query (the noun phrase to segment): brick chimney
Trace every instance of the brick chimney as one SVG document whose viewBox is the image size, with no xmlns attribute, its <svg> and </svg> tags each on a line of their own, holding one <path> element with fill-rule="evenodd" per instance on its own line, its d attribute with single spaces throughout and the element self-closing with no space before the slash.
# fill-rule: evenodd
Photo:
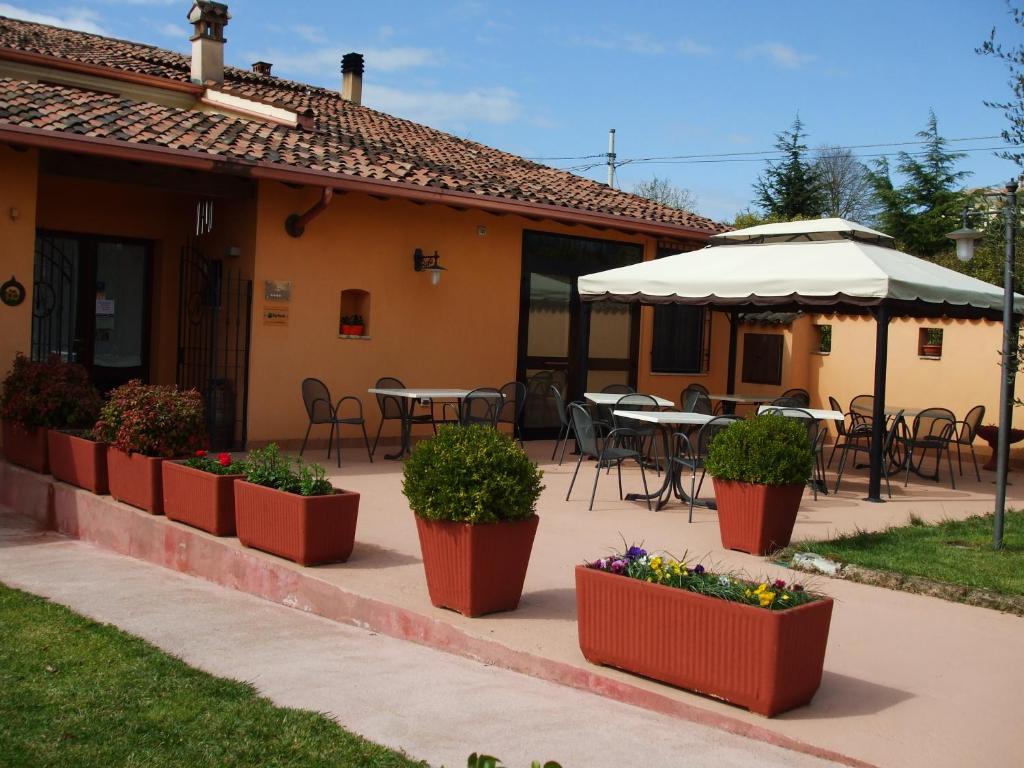
<svg viewBox="0 0 1024 768">
<path fill-rule="evenodd" d="M 230 18 L 227 5 L 209 0 L 194 0 L 187 18 L 194 28 L 193 34 L 190 38 L 192 44 L 191 79 L 194 83 L 203 84 L 211 81 L 222 85 L 224 77 L 223 51 L 225 41 L 223 30 Z"/>
<path fill-rule="evenodd" d="M 271 76 L 272 63 L 263 61 L 256 61 L 251 66 L 252 72 L 264 76 Z"/>
<path fill-rule="evenodd" d="M 361 53 L 350 52 L 344 55 L 341 62 L 342 80 L 341 97 L 357 105 L 361 104 L 362 80 L 364 69 L 364 59 Z"/>
</svg>

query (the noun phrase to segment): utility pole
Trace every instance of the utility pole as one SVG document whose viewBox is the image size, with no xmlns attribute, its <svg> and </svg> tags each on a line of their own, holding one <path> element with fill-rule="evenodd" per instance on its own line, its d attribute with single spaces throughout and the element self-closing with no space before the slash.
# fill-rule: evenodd
<svg viewBox="0 0 1024 768">
<path fill-rule="evenodd" d="M 614 188 L 616 185 L 616 163 L 615 140 L 615 135 L 616 131 L 613 127 L 609 132 L 607 159 L 607 184 Z"/>
</svg>

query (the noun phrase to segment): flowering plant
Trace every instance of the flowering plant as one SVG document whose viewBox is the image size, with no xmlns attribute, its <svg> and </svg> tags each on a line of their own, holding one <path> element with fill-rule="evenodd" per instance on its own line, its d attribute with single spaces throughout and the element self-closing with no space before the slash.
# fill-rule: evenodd
<svg viewBox="0 0 1024 768">
<path fill-rule="evenodd" d="M 138 380 L 133 380 L 111 391 L 110 400 L 103 406 L 95 431 L 98 437 L 121 451 L 157 457 L 172 458 L 190 454 L 202 447 L 206 439 L 206 428 L 202 396 L 194 389 L 185 391 L 170 385 L 147 385 Z"/>
<path fill-rule="evenodd" d="M 247 460 L 242 467 L 248 482 L 303 496 L 321 496 L 334 494 L 335 490 L 327 477 L 323 466 L 314 463 L 306 464 L 299 458 L 291 459 L 280 454 L 279 448 L 276 443 L 271 443 L 265 447 L 251 451 Z"/>
<path fill-rule="evenodd" d="M 87 370 L 81 365 L 63 362 L 57 355 L 45 361 L 33 361 L 18 353 L 10 371 L 4 379 L 0 396 L 0 413 L 3 419 L 29 429 L 41 427 L 52 428 L 92 428 L 100 408 L 100 398 L 89 377 Z"/>
<path fill-rule="evenodd" d="M 233 461 L 231 454 L 227 452 L 218 453 L 216 457 L 209 455 L 206 450 L 197 450 L 193 456 L 186 460 L 184 464 L 191 468 L 218 475 L 237 475 L 244 474 L 246 463 Z"/>
<path fill-rule="evenodd" d="M 754 582 L 726 574 L 718 574 L 708 571 L 700 564 L 688 565 L 685 559 L 679 560 L 669 556 L 650 554 L 641 547 L 635 545 L 627 548 L 625 552 L 585 563 L 585 567 L 643 581 L 686 590 L 707 596 L 773 610 L 782 610 L 822 599 L 820 595 L 805 590 L 800 583 L 788 584 L 782 580 Z"/>
</svg>

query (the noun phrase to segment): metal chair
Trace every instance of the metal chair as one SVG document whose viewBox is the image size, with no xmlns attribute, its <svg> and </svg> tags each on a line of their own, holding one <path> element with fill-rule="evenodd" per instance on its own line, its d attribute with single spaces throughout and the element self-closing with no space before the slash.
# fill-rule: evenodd
<svg viewBox="0 0 1024 768">
<path fill-rule="evenodd" d="M 340 453 L 340 428 L 344 425 L 357 425 L 361 427 L 368 455 L 372 463 L 373 458 L 363 416 L 362 404 L 357 396 L 344 396 L 333 405 L 328 388 L 321 380 L 314 378 L 307 378 L 302 381 L 301 388 L 303 401 L 309 421 L 300 452 L 301 457 L 306 446 L 311 429 L 314 424 L 330 424 L 327 459 L 331 456 L 332 442 L 336 450 L 337 467 L 341 468 Z M 357 416 L 343 417 L 339 416 L 343 403 L 351 401 L 356 404 Z"/>
<path fill-rule="evenodd" d="M 613 426 L 617 428 L 625 427 L 631 429 L 636 436 L 625 439 L 627 443 L 632 441 L 634 447 L 644 456 L 648 455 L 650 449 L 653 445 L 654 458 L 657 475 L 660 476 L 660 457 L 658 447 L 658 428 L 656 424 L 615 416 L 613 412 Z M 657 412 L 661 409 L 654 397 L 644 394 L 625 394 L 615 405 L 614 410 L 641 411 Z"/>
<path fill-rule="evenodd" d="M 870 431 L 873 419 L 874 395 L 860 395 L 852 398 L 850 404 L 848 412 L 851 417 L 851 427 L 857 427 L 864 428 Z"/>
<path fill-rule="evenodd" d="M 597 432 L 592 416 L 583 406 L 574 403 L 569 406 L 573 428 L 580 448 L 580 453 L 566 497 L 568 501 L 584 457 L 594 458 L 596 462 L 595 477 L 588 510 L 592 510 L 598 482 L 602 469 L 616 466 L 618 476 L 619 498 L 623 499 L 621 469 L 622 462 L 627 459 L 634 459 L 640 467 L 645 496 L 649 495 L 642 456 L 639 452 L 616 444 L 620 438 L 635 436 L 633 430 L 626 428 L 614 428 L 602 439 Z M 651 510 L 651 499 L 647 498 L 647 507 Z"/>
<path fill-rule="evenodd" d="M 501 405 L 501 394 L 498 389 L 491 387 L 482 387 L 471 390 L 462 401 L 460 411 L 460 425 L 465 426 L 480 424 L 496 428 Z"/>
<path fill-rule="evenodd" d="M 958 458 L 958 466 L 961 476 L 963 475 L 961 452 L 961 446 L 967 446 L 970 451 L 978 481 L 980 481 L 980 473 L 973 444 L 977 435 L 977 430 L 983 419 L 986 410 L 984 405 L 978 405 L 971 409 L 962 421 L 956 422 L 957 428 L 955 436 Z"/>
<path fill-rule="evenodd" d="M 741 419 L 737 415 L 723 415 L 715 417 L 702 425 L 694 438 L 682 432 L 675 433 L 673 455 L 670 459 L 670 470 L 673 474 L 675 487 L 678 497 L 683 498 L 681 474 L 682 470 L 690 470 L 689 510 L 688 521 L 692 523 L 692 517 L 694 502 L 701 489 L 706 473 L 705 463 L 708 449 L 715 437 L 723 430 L 736 421 Z M 701 478 L 697 480 L 698 470 Z"/>
<path fill-rule="evenodd" d="M 792 418 L 798 418 L 805 421 L 809 440 L 815 461 L 812 476 L 808 479 L 808 483 L 812 489 L 813 495 L 816 501 L 819 488 L 827 494 L 823 453 L 824 440 L 827 435 L 827 428 L 821 420 L 817 419 L 805 409 L 794 407 L 780 407 L 774 412 L 780 415 Z M 777 398 L 783 400 L 794 398 Z"/>
<path fill-rule="evenodd" d="M 809 406 L 799 398 L 784 396 L 781 396 L 774 399 L 769 404 L 780 408 L 801 409 Z"/>
<path fill-rule="evenodd" d="M 579 405 L 582 407 L 587 407 L 585 403 L 581 401 L 574 401 L 568 404 L 565 403 L 559 389 L 552 385 L 550 389 L 551 393 L 556 405 L 560 419 L 560 426 L 558 436 L 551 457 L 553 461 L 559 449 L 559 443 L 561 443 L 561 454 L 559 458 L 559 467 L 564 459 L 565 446 L 570 436 L 575 434 L 569 410 L 570 405 Z"/>
<path fill-rule="evenodd" d="M 837 469 L 837 476 L 834 493 L 838 493 L 841 479 L 845 470 L 849 451 L 854 451 L 854 462 L 858 452 L 866 452 L 870 457 L 870 445 L 871 435 L 870 431 L 866 433 L 848 432 L 847 439 L 842 446 L 843 450 Z M 903 419 L 903 411 L 901 410 L 891 419 L 883 440 L 882 453 L 883 457 L 890 455 L 898 437 L 900 430 L 906 428 Z M 888 472 L 883 471 L 889 498 L 892 498 L 891 486 Z"/>
<path fill-rule="evenodd" d="M 499 390 L 502 396 L 502 400 L 498 411 L 497 422 L 510 424 L 512 428 L 512 436 L 522 445 L 521 431 L 522 417 L 526 403 L 527 389 L 524 383 L 516 381 L 511 381 L 503 385 Z"/>
<path fill-rule="evenodd" d="M 397 420 L 401 422 L 403 430 L 410 429 L 415 424 L 431 424 L 436 435 L 436 424 L 433 413 L 433 402 L 428 400 L 430 412 L 418 415 L 414 413 L 415 405 L 409 403 L 407 399 L 389 395 L 376 394 L 381 419 L 371 451 L 371 457 L 375 453 L 384 422 L 390 420 Z M 375 383 L 375 388 L 382 389 L 405 389 L 405 385 L 395 377 L 382 377 Z"/>
<path fill-rule="evenodd" d="M 837 433 L 837 438 L 832 448 L 828 462 L 826 466 L 830 468 L 838 447 L 840 446 L 841 442 L 849 437 L 851 433 L 865 433 L 864 424 L 857 424 L 855 415 L 851 413 L 845 413 L 843 421 L 835 422 Z M 843 412 L 842 408 L 836 398 L 829 396 L 829 402 L 831 410 Z M 847 418 L 851 422 L 849 427 L 847 427 Z M 866 429 L 866 433 L 870 435 L 870 429 Z"/>
<path fill-rule="evenodd" d="M 938 482 L 942 451 L 946 453 L 947 462 L 950 473 L 951 487 L 956 488 L 951 459 L 951 445 L 955 438 L 956 424 L 955 415 L 949 410 L 938 406 L 922 410 L 915 416 L 911 433 L 900 438 L 900 442 L 906 450 L 906 474 L 905 485 L 909 484 L 909 476 L 911 471 L 921 474 L 920 469 L 929 450 L 935 450 L 936 454 L 935 474 L 932 478 Z"/>
<path fill-rule="evenodd" d="M 686 412 L 703 414 L 708 415 L 714 415 L 714 410 L 707 394 L 699 389 L 693 389 L 687 388 L 682 391 L 680 397 L 680 406 L 682 411 Z"/>
<path fill-rule="evenodd" d="M 810 395 L 806 390 L 799 388 L 793 388 L 784 392 L 781 397 L 786 398 L 790 398 L 800 403 L 795 407 L 808 408 L 810 405 Z"/>
</svg>

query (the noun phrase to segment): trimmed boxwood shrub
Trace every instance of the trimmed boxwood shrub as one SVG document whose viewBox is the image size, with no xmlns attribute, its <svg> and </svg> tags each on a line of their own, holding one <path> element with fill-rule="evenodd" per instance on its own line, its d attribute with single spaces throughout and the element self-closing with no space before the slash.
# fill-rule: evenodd
<svg viewBox="0 0 1024 768">
<path fill-rule="evenodd" d="M 404 469 L 403 490 L 414 513 L 426 519 L 476 524 L 521 520 L 534 514 L 536 502 L 543 488 L 541 484 L 542 472 L 510 438 L 494 429 L 478 425 L 464 427 L 448 425 L 442 427 L 437 436 L 419 443 L 406 463 Z"/>
<path fill-rule="evenodd" d="M 814 463 L 814 457 L 808 434 L 807 425 L 802 419 L 767 413 L 749 419 L 736 421 L 717 435 L 711 443 L 706 460 L 706 471 L 716 479 L 777 486 L 803 484 L 810 477 Z"/>
<path fill-rule="evenodd" d="M 147 385 L 138 380 L 132 380 L 112 391 L 108 402 L 103 406 L 95 431 L 98 438 L 127 453 L 137 453 L 152 457 L 174 458 L 192 455 L 198 449 L 202 448 L 206 441 L 206 428 L 202 396 L 195 390 L 182 390 L 172 385 Z"/>
<path fill-rule="evenodd" d="M 18 353 L 11 368 L 4 380 L 0 397 L 0 415 L 6 421 L 18 424 L 24 428 L 92 428 L 100 409 L 100 398 L 85 368 L 77 364 L 64 362 L 55 355 L 45 361 L 33 361 Z"/>
</svg>

